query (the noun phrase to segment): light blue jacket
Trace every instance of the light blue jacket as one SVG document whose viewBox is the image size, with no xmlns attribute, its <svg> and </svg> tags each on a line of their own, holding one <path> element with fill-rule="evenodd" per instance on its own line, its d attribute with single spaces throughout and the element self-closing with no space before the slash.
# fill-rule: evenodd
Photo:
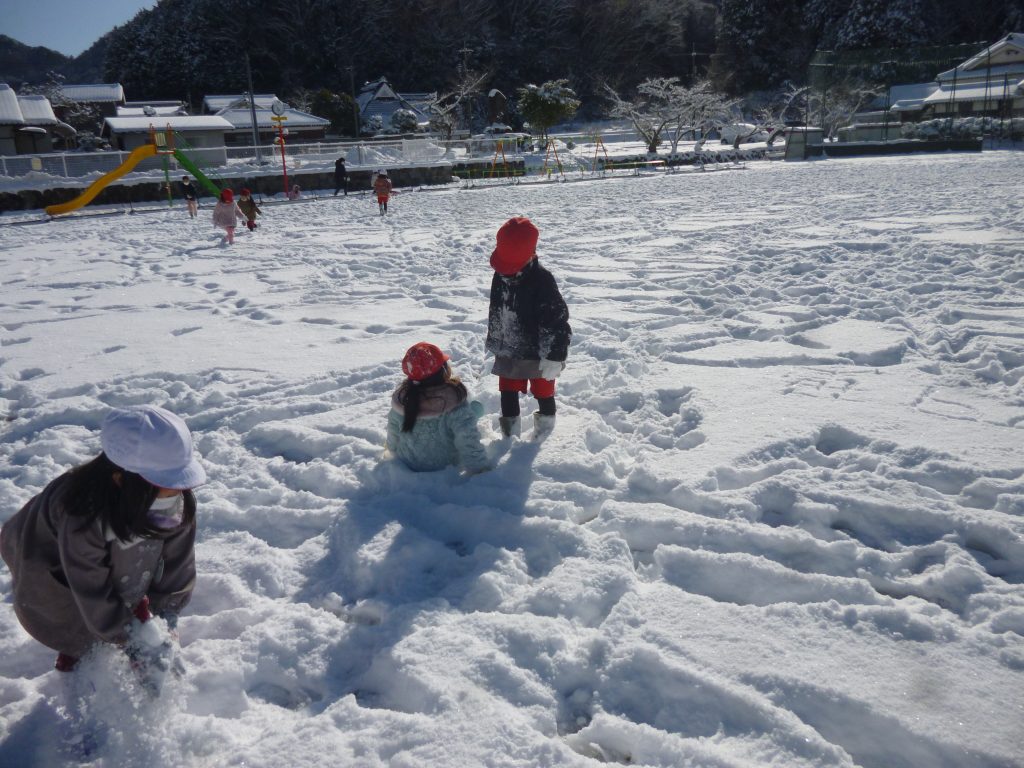
<svg viewBox="0 0 1024 768">
<path fill-rule="evenodd" d="M 459 401 L 454 387 L 445 383 L 424 389 L 416 422 L 411 432 L 402 432 L 404 409 L 398 399 L 398 390 L 394 393 L 388 419 L 387 448 L 414 471 L 435 471 L 450 465 L 459 466 L 473 473 L 491 468 L 481 441 L 477 423 L 483 409 L 478 402 Z"/>
</svg>

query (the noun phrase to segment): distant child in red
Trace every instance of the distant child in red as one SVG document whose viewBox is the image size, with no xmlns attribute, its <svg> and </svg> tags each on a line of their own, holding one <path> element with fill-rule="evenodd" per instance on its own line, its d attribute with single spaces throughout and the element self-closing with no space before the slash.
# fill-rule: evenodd
<svg viewBox="0 0 1024 768">
<path fill-rule="evenodd" d="M 380 169 L 373 183 L 373 189 L 378 201 L 380 215 L 383 217 L 388 212 L 388 202 L 393 188 L 392 183 L 387 174 L 386 169 Z"/>
<path fill-rule="evenodd" d="M 234 201 L 232 189 L 225 189 L 221 192 L 219 202 L 215 204 L 213 212 L 213 222 L 215 226 L 225 229 L 226 233 L 225 239 L 228 244 L 234 244 L 234 231 L 238 224 L 240 219 L 246 219 L 245 214 Z"/>
<path fill-rule="evenodd" d="M 247 220 L 246 225 L 251 232 L 257 228 L 256 219 L 257 215 L 262 215 L 262 211 L 252 197 L 249 189 L 243 188 L 240 192 L 240 198 L 238 204 L 239 209 L 243 212 Z"/>
</svg>

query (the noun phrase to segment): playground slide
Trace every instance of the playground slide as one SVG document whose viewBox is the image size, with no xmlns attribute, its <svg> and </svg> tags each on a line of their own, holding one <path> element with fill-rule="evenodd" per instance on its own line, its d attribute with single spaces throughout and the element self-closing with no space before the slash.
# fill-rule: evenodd
<svg viewBox="0 0 1024 768">
<path fill-rule="evenodd" d="M 215 196 L 219 196 L 221 190 L 203 174 L 199 169 L 184 153 L 179 150 L 175 149 L 173 153 L 178 163 L 196 178 L 208 192 Z"/>
<path fill-rule="evenodd" d="M 44 211 L 51 216 L 61 215 L 68 213 L 90 203 L 107 185 L 129 172 L 142 160 L 156 155 L 157 149 L 153 144 L 147 144 L 139 147 L 132 151 L 124 162 L 114 170 L 104 175 L 91 184 L 81 195 L 66 203 L 47 206 Z"/>
</svg>

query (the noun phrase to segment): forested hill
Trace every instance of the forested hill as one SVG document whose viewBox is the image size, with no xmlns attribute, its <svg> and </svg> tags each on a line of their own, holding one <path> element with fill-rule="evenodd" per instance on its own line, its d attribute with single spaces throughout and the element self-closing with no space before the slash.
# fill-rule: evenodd
<svg viewBox="0 0 1024 768">
<path fill-rule="evenodd" d="M 63 54 L 41 46 L 29 46 L 4 35 L 0 35 L 0 82 L 7 83 L 16 88 L 24 82 L 31 83 L 42 82 L 49 71 L 60 70 L 72 61 Z"/>
<path fill-rule="evenodd" d="M 239 91 L 245 87 L 244 53 L 251 55 L 255 89 L 288 96 L 301 88 L 341 91 L 384 74 L 402 91 L 446 90 L 461 68 L 493 75 L 486 85 L 510 92 L 525 83 L 567 77 L 587 105 L 604 81 L 623 90 L 648 77 L 704 75 L 710 70 L 718 85 L 733 92 L 771 87 L 787 79 L 802 81 L 813 50 L 993 41 L 1011 31 L 1024 31 L 1024 13 L 1020 0 L 163 0 L 107 35 L 85 54 L 95 59 L 105 51 L 103 80 L 122 82 L 130 98 L 189 98 L 196 104 L 204 94 Z"/>
</svg>

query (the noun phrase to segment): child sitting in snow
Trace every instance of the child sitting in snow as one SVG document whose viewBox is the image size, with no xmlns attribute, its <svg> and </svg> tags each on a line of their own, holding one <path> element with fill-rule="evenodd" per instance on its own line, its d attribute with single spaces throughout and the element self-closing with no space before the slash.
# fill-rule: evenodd
<svg viewBox="0 0 1024 768">
<path fill-rule="evenodd" d="M 519 395 L 529 389 L 538 402 L 538 410 L 534 415 L 535 437 L 553 429 L 555 417 L 555 379 L 563 369 L 572 333 L 566 304 L 551 273 L 535 258 L 539 231 L 527 217 L 517 217 L 508 220 L 498 231 L 496 247 L 489 262 L 495 271 L 492 279 L 486 349 L 496 356 L 491 373 L 498 375 L 501 404 L 500 427 L 505 436 L 520 435 L 520 412 Z"/>
<path fill-rule="evenodd" d="M 240 198 L 238 204 L 239 208 L 246 217 L 246 225 L 250 232 L 257 228 L 256 219 L 257 215 L 262 215 L 262 211 L 252 197 L 249 188 L 242 188 L 240 192 Z"/>
<path fill-rule="evenodd" d="M 136 656 L 150 646 L 147 640 L 160 631 L 155 622 L 143 633 L 140 626 L 154 615 L 162 617 L 173 630 L 179 612 L 189 603 L 196 578 L 194 549 L 196 501 L 191 489 L 205 482 L 205 472 L 193 453 L 192 437 L 185 423 L 172 413 L 155 406 L 140 406 L 108 412 L 101 426 L 102 453 L 94 459 L 59 476 L 2 526 L 0 552 L 13 577 L 13 608 L 24 629 L 39 642 L 57 651 L 56 670 L 69 672 L 92 646 L 101 642 L 123 646 L 139 667 L 148 660 L 166 671 L 173 659 Z M 165 627 L 163 653 L 175 653 Z"/>
<path fill-rule="evenodd" d="M 483 410 L 477 402 L 469 403 L 467 389 L 451 372 L 449 357 L 433 344 L 421 342 L 409 347 L 402 361 L 402 368 L 407 378 L 393 393 L 387 431 L 387 449 L 415 471 L 435 471 L 450 465 L 462 466 L 468 473 L 475 474 L 490 469 L 476 423 Z"/>
<path fill-rule="evenodd" d="M 232 189 L 223 189 L 220 195 L 219 201 L 215 204 L 213 212 L 213 224 L 226 230 L 225 240 L 229 244 L 234 243 L 234 232 L 239 220 L 247 218 L 234 199 Z"/>
</svg>

